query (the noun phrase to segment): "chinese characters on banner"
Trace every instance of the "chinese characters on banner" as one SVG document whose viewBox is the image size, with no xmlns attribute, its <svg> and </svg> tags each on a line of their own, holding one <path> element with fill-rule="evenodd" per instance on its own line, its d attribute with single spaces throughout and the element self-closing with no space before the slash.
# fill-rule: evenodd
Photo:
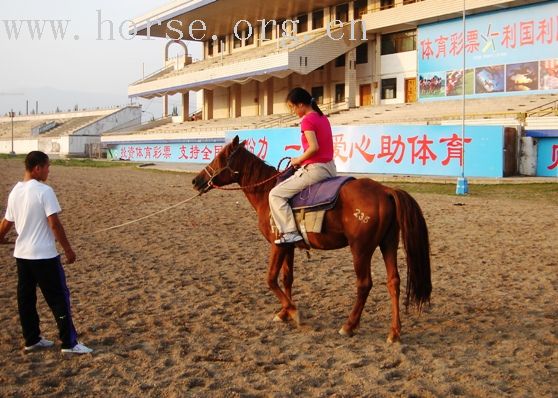
<svg viewBox="0 0 558 398">
<path fill-rule="evenodd" d="M 503 177 L 503 128 L 499 126 L 467 126 L 464 140 L 461 139 L 461 126 L 440 126 L 366 125 L 364 126 L 333 126 L 334 159 L 339 172 L 358 173 L 377 173 L 451 176 L 459 175 L 464 167 L 467 176 L 484 177 Z M 270 165 L 276 167 L 284 157 L 296 157 L 302 153 L 300 128 L 273 128 L 271 129 L 236 131 L 227 133 L 227 143 L 237 135 L 245 142 L 245 147 Z"/>
<path fill-rule="evenodd" d="M 434 141 L 425 134 L 421 136 L 414 136 L 403 139 L 400 134 L 395 137 L 384 135 L 379 136 L 380 146 L 380 151 L 376 153 L 371 149 L 372 139 L 364 133 L 354 142 L 347 134 L 333 134 L 334 148 L 334 156 L 337 163 L 344 163 L 357 157 L 368 163 L 377 162 L 401 164 L 405 157 L 412 164 L 418 163 L 424 166 L 429 162 L 439 162 L 443 166 L 447 166 L 451 160 L 455 160 L 461 166 L 463 162 L 463 150 L 461 137 L 454 133 L 449 137 L 442 137 L 437 141 L 445 145 L 445 154 L 436 154 L 431 147 Z M 250 151 L 265 161 L 268 147 L 268 141 L 265 136 L 257 141 L 253 138 L 247 139 L 245 147 Z M 302 145 L 285 145 L 284 149 L 287 155 L 292 151 L 301 152 Z M 465 138 L 464 143 L 468 144 L 472 142 L 472 138 Z M 291 153 L 292 157 L 297 155 Z"/>
<path fill-rule="evenodd" d="M 418 93 L 420 100 L 433 100 L 446 99 L 462 95 L 465 88 L 465 95 L 474 98 L 497 95 L 509 95 L 553 91 L 558 91 L 558 1 L 553 0 L 534 4 L 467 16 L 465 32 L 461 18 L 419 26 L 417 42 L 418 58 Z"/>
<path fill-rule="evenodd" d="M 446 35 L 442 33 L 433 37 L 428 36 L 420 41 L 421 59 L 453 57 L 461 56 L 463 49 L 468 54 L 484 53 L 490 50 L 507 49 L 514 49 L 520 47 L 540 45 L 549 46 L 558 42 L 558 15 L 553 15 L 537 20 L 531 19 L 528 15 L 522 20 L 504 25 L 498 30 L 494 30 L 493 24 L 489 23 L 483 32 L 478 29 L 467 30 L 464 39 L 462 30 Z"/>
<path fill-rule="evenodd" d="M 554 144 L 553 146 L 552 144 L 551 154 L 552 160 L 551 164 L 547 167 L 549 171 L 557 168 L 558 166 L 558 144 Z"/>
<path fill-rule="evenodd" d="M 537 143 L 537 151 L 536 174 L 537 176 L 546 177 L 558 177 L 558 136 L 549 136 L 547 137 L 538 138 Z"/>
<path fill-rule="evenodd" d="M 138 161 L 184 162 L 185 161 L 195 163 L 209 163 L 224 146 L 224 143 L 193 143 L 149 144 L 127 144 L 114 146 L 111 151 L 113 158 L 117 158 L 125 160 Z"/>
</svg>

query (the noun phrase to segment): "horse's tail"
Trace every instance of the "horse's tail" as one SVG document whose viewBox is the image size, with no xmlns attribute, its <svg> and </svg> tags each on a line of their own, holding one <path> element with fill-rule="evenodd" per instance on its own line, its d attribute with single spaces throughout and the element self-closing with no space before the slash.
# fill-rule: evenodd
<svg viewBox="0 0 558 398">
<path fill-rule="evenodd" d="M 396 215 L 398 224 L 400 228 L 404 248 L 406 253 L 407 271 L 406 297 L 405 304 L 407 307 L 410 302 L 416 304 L 420 312 L 422 305 L 429 302 L 432 289 L 431 279 L 430 256 L 430 249 L 427 225 L 422 212 L 418 204 L 412 196 L 403 190 L 397 189 L 391 189 L 391 195 L 394 199 L 396 206 Z"/>
</svg>

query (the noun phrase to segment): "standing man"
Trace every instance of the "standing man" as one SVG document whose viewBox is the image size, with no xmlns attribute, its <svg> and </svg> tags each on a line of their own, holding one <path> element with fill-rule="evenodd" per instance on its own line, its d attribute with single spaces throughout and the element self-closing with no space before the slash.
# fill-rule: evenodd
<svg viewBox="0 0 558 398">
<path fill-rule="evenodd" d="M 71 317 L 69 293 L 64 272 L 56 246 L 55 239 L 61 244 L 68 264 L 74 263 L 76 258 L 58 216 L 61 209 L 53 189 L 44 183 L 48 179 L 50 163 L 47 155 L 39 151 L 31 151 L 25 159 L 25 172 L 23 182 L 18 182 L 9 195 L 5 217 L 0 224 L 0 243 L 8 243 L 4 237 L 14 224 L 18 235 L 15 245 L 14 256 L 16 260 L 18 275 L 17 297 L 20 320 L 25 341 L 25 351 L 54 346 L 53 342 L 42 337 L 39 325 L 39 318 L 36 307 L 36 287 L 39 286 L 47 303 L 54 314 L 59 331 L 59 336 L 62 341 L 61 351 L 65 353 L 85 354 L 93 351 L 77 341 L 77 334 Z"/>
</svg>

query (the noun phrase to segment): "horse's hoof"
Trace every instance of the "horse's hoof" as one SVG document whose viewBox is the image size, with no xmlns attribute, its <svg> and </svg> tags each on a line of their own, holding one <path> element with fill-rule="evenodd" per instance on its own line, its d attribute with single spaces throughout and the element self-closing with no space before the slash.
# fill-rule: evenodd
<svg viewBox="0 0 558 398">
<path fill-rule="evenodd" d="M 386 341 L 388 344 L 399 343 L 400 341 L 400 336 L 396 335 L 395 335 L 389 334 Z"/>
<path fill-rule="evenodd" d="M 284 318 L 283 320 L 279 315 L 280 314 L 276 314 L 273 319 L 274 322 L 284 322 Z"/>
<path fill-rule="evenodd" d="M 301 325 L 300 324 L 300 316 L 298 311 L 296 309 L 293 314 L 293 312 L 290 312 L 288 313 L 290 318 L 291 318 L 296 325 L 297 326 Z"/>
<path fill-rule="evenodd" d="M 338 333 L 343 336 L 348 337 L 352 337 L 354 333 L 351 331 L 346 330 L 344 326 L 339 330 L 339 332 Z"/>
</svg>

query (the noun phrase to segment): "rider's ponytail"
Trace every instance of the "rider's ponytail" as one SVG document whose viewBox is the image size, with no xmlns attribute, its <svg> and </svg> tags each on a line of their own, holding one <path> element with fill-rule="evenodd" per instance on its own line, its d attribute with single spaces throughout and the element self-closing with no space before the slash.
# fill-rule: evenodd
<svg viewBox="0 0 558 398">
<path fill-rule="evenodd" d="M 306 105 L 310 105 L 314 111 L 318 113 L 321 116 L 323 116 L 323 113 L 317 104 L 315 99 L 304 89 L 300 87 L 296 87 L 290 91 L 287 97 L 286 101 L 294 105 L 297 105 L 301 103 Z"/>
</svg>

